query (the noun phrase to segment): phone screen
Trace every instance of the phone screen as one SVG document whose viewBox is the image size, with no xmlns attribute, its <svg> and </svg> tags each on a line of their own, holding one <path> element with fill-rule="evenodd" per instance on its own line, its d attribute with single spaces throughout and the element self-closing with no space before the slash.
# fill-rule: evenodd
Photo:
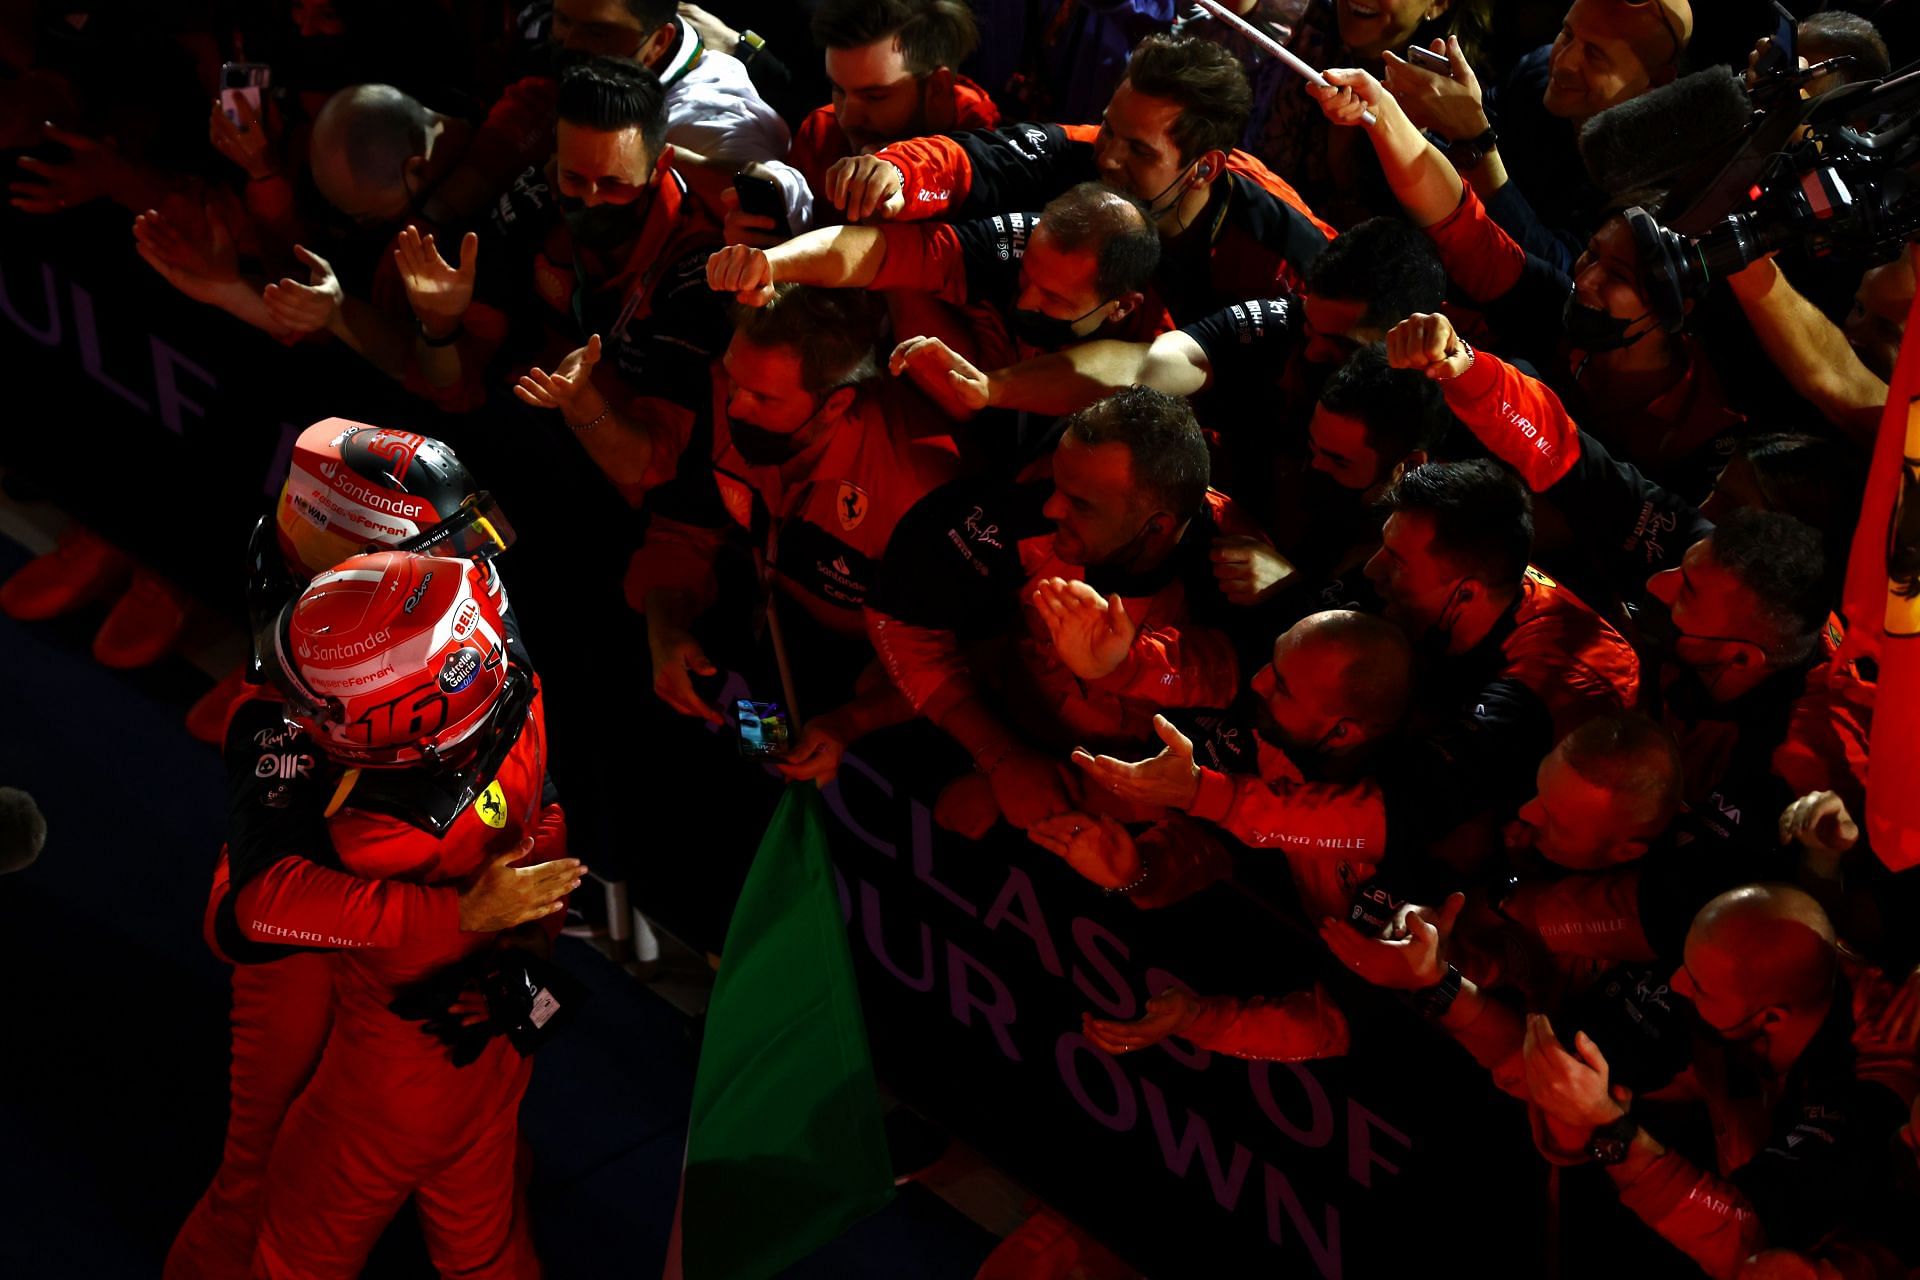
<svg viewBox="0 0 1920 1280">
<path fill-rule="evenodd" d="M 749 758 L 762 758 L 784 754 L 790 742 L 787 720 L 779 704 L 739 698 L 735 706 L 741 754 Z"/>
<path fill-rule="evenodd" d="M 260 114 L 263 90 L 270 84 L 270 67 L 263 63 L 229 63 L 222 64 L 220 75 L 220 100 L 223 111 L 234 125 L 240 123 L 237 102 L 242 99 L 246 100 L 256 118 Z"/>
<path fill-rule="evenodd" d="M 733 184 L 739 198 L 741 212 L 771 219 L 777 230 L 784 232 L 790 229 L 784 200 L 779 185 L 770 179 L 743 173 L 734 175 Z"/>
</svg>

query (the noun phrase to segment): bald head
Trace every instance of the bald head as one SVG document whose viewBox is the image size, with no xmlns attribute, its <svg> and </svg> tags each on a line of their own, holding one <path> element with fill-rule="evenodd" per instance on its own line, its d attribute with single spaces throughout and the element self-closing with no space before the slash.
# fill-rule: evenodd
<svg viewBox="0 0 1920 1280">
<path fill-rule="evenodd" d="M 1686 938 L 1684 974 L 1702 1018 L 1723 1034 L 1764 1010 L 1778 1010 L 1780 1018 L 1822 1019 L 1833 994 L 1838 966 L 1834 929 L 1822 906 L 1806 892 L 1783 884 L 1754 884 L 1731 890 L 1709 901 L 1696 915 Z"/>
<path fill-rule="evenodd" d="M 355 85 L 332 95 L 315 118 L 309 158 L 316 185 L 328 202 L 356 221 L 377 222 L 396 220 L 411 208 L 411 188 L 431 149 L 438 127 L 435 115 L 423 103 L 388 85 Z"/>
<path fill-rule="evenodd" d="M 1406 713 L 1411 687 L 1412 651 L 1402 630 L 1381 618 L 1348 611 L 1328 611 L 1306 617 L 1276 639 L 1271 663 L 1255 674 L 1251 689 L 1263 704 L 1262 732 L 1276 738 L 1286 750 L 1341 755 L 1395 731 Z"/>
</svg>

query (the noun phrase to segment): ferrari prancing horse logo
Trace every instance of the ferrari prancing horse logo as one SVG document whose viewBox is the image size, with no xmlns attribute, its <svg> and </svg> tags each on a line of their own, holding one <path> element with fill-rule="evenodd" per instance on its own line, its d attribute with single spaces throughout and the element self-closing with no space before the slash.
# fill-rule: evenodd
<svg viewBox="0 0 1920 1280">
<path fill-rule="evenodd" d="M 862 523 L 869 509 L 869 499 L 865 491 L 847 481 L 841 481 L 836 499 L 836 510 L 843 530 L 851 532 Z"/>
<path fill-rule="evenodd" d="M 504 792 L 497 779 L 490 782 L 473 804 L 474 811 L 487 826 L 496 829 L 501 829 L 506 825 L 507 815 Z"/>
</svg>

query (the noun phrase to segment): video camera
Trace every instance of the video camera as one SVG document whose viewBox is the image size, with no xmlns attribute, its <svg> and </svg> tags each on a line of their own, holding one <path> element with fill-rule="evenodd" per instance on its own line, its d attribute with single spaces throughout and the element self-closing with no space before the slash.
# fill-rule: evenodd
<svg viewBox="0 0 1920 1280">
<path fill-rule="evenodd" d="M 1706 181 L 1703 192 L 1664 225 L 1643 207 L 1625 213 L 1643 265 L 1655 316 L 1670 333 L 1682 327 L 1686 301 L 1703 297 L 1711 284 L 1775 250 L 1797 245 L 1815 258 L 1840 256 L 1870 264 L 1891 260 L 1920 223 L 1920 62 L 1882 80 L 1841 85 L 1812 99 L 1799 98 L 1799 87 L 1830 68 L 1823 63 L 1799 72 L 1779 68 L 1755 85 L 1751 95 L 1757 108 L 1735 153 Z"/>
</svg>

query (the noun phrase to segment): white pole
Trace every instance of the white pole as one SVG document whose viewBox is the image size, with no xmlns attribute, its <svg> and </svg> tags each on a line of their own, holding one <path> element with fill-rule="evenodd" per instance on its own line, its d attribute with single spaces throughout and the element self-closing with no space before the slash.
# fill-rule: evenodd
<svg viewBox="0 0 1920 1280">
<path fill-rule="evenodd" d="M 1199 7 L 1234 28 L 1266 52 L 1278 59 L 1311 83 L 1324 88 L 1334 88 L 1323 75 L 1287 48 L 1216 0 L 1195 0 Z M 1370 110 L 1362 115 L 1364 125 L 1370 127 L 1377 122 Z"/>
</svg>

